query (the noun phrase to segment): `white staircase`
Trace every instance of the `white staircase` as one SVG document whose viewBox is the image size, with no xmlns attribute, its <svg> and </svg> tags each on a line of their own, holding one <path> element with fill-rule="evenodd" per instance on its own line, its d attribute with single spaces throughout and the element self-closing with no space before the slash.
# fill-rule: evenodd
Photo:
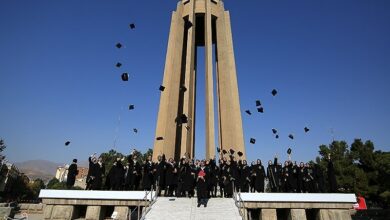
<svg viewBox="0 0 390 220">
<path fill-rule="evenodd" d="M 147 220 L 214 220 L 240 220 L 242 219 L 236 206 L 232 198 L 212 198 L 208 200 L 207 207 L 201 206 L 197 208 L 197 198 L 175 198 L 159 197 L 156 202 L 152 205 L 151 209 L 147 214 L 145 218 Z"/>
</svg>

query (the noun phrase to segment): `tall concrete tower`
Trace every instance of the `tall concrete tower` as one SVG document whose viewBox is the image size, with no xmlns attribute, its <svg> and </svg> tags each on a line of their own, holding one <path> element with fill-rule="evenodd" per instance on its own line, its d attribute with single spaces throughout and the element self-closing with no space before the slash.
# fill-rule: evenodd
<svg viewBox="0 0 390 220">
<path fill-rule="evenodd" d="M 193 159 L 195 142 L 195 119 L 197 64 L 197 47 L 205 47 L 205 88 L 206 112 L 205 116 L 206 126 L 206 152 L 205 159 L 215 157 L 215 131 L 214 98 L 216 98 L 217 104 L 218 137 L 220 149 L 232 149 L 243 152 L 245 158 L 245 150 L 240 106 L 231 28 L 229 12 L 224 9 L 223 0 L 182 0 L 178 2 L 177 9 L 172 15 L 163 81 L 156 130 L 156 138 L 154 143 L 153 160 L 163 153 L 169 158 L 177 159 L 186 154 Z M 213 62 L 215 62 L 215 75 L 213 78 Z M 216 94 L 214 94 L 214 86 L 216 86 Z M 213 55 L 213 44 L 215 48 Z"/>
</svg>

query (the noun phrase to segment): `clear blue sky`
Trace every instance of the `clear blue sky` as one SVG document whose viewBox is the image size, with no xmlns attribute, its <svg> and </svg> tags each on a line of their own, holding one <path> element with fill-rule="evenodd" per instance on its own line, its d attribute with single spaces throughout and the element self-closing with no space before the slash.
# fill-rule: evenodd
<svg viewBox="0 0 390 220">
<path fill-rule="evenodd" d="M 118 134 L 116 149 L 127 154 L 134 145 L 142 151 L 153 145 L 160 93 L 158 88 L 162 81 L 171 11 L 175 10 L 177 1 L 89 0 L 36 0 L 32 1 L 12 0 L 0 0 L 0 137 L 4 139 L 8 147 L 5 152 L 10 161 L 22 161 L 30 159 L 46 159 L 66 163 L 75 157 L 85 161 L 91 152 L 104 152 L 113 147 L 114 137 Z M 353 138 L 371 139 L 378 149 L 390 151 L 390 0 L 331 0 L 323 1 L 303 0 L 287 1 L 255 0 L 248 1 L 226 0 L 225 6 L 231 13 L 232 25 L 246 149 L 250 160 L 258 158 L 268 161 L 276 152 L 284 157 L 287 147 L 293 147 L 293 159 L 305 161 L 316 158 L 319 144 L 329 144 L 333 138 L 352 142 Z M 204 73 L 202 69 L 198 84 L 197 156 L 204 157 Z M 254 112 L 255 99 L 261 99 L 266 113 L 247 116 L 243 110 L 250 109 Z M 121 71 L 130 72 L 130 79 L 127 83 L 120 80 Z M 270 130 L 274 127 L 279 130 L 281 138 L 277 141 Z M 275 98 L 270 93 L 274 87 L 280 91 Z M 118 41 L 126 46 L 119 50 L 114 47 Z M 136 30 L 129 30 L 128 23 L 136 23 Z M 255 145 L 248 144 L 251 137 L 258 139 Z M 127 110 L 128 103 L 137 107 L 131 112 Z M 312 130 L 306 135 L 303 131 L 305 125 Z M 114 65 L 119 61 L 124 64 L 119 70 Z M 295 140 L 287 139 L 290 132 L 295 134 Z M 68 148 L 63 145 L 66 139 L 72 142 Z M 140 132 L 136 135 L 131 131 L 136 127 Z M 118 127 L 119 114 L 122 121 Z"/>
</svg>

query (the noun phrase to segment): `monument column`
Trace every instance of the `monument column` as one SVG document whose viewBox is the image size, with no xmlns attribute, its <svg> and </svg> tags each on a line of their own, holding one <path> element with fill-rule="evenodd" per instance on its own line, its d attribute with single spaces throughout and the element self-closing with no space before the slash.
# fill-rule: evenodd
<svg viewBox="0 0 390 220">
<path fill-rule="evenodd" d="M 206 68 L 205 72 L 206 106 L 206 150 L 206 159 L 212 159 L 215 155 L 215 143 L 214 110 L 214 105 L 213 72 L 213 58 L 212 54 L 213 50 L 212 34 L 212 26 L 211 1 L 205 1 L 205 7 L 206 11 L 205 16 L 205 32 L 204 30 L 205 36 L 205 68 Z"/>
</svg>

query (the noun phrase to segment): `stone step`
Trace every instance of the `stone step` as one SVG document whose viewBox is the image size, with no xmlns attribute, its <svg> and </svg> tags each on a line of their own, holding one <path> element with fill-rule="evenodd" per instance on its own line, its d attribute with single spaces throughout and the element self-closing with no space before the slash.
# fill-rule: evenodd
<svg viewBox="0 0 390 220">
<path fill-rule="evenodd" d="M 227 219 L 236 220 L 240 220 L 242 219 L 239 213 L 238 209 L 235 205 L 234 200 L 230 198 L 212 198 L 208 200 L 207 207 L 201 206 L 197 208 L 197 198 L 175 198 L 159 197 L 145 217 L 146 220 L 165 220 L 163 219 L 176 220 L 184 219 L 193 220 L 223 220 Z"/>
</svg>

